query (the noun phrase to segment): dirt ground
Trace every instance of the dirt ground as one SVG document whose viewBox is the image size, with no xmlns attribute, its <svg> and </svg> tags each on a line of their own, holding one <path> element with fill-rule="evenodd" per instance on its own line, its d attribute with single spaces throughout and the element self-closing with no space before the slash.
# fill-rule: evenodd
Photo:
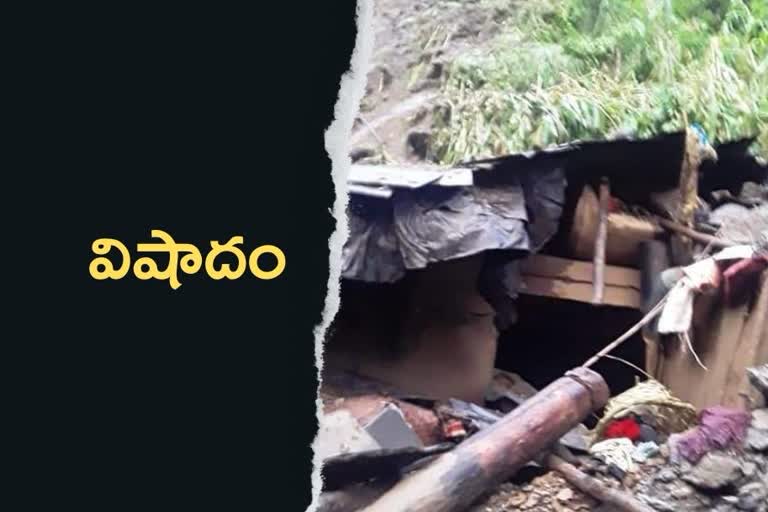
<svg viewBox="0 0 768 512">
<path fill-rule="evenodd" d="M 374 50 L 366 91 L 352 135 L 353 159 L 364 157 L 400 163 L 429 159 L 428 145 L 431 132 L 433 110 L 440 100 L 440 87 L 447 67 L 453 58 L 466 50 L 481 48 L 490 41 L 497 32 L 505 12 L 483 0 L 450 1 L 446 0 L 375 0 L 374 30 L 375 34 Z"/>
</svg>

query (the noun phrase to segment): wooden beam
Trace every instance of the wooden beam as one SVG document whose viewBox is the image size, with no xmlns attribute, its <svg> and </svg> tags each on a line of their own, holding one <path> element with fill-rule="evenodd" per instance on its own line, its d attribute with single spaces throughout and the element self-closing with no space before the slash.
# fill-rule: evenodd
<svg viewBox="0 0 768 512">
<path fill-rule="evenodd" d="M 602 304 L 605 286 L 604 279 L 607 235 L 608 213 L 608 204 L 610 197 L 610 188 L 608 179 L 603 177 L 600 184 L 599 195 L 599 213 L 597 231 L 595 241 L 593 264 L 593 290 L 592 303 L 596 305 Z"/>
<path fill-rule="evenodd" d="M 593 264 L 591 263 L 543 255 L 534 255 L 521 264 L 522 285 L 520 293 L 590 303 L 593 298 Z M 641 287 L 640 273 L 636 269 L 606 265 L 603 273 L 604 287 L 602 303 L 607 305 L 639 309 L 642 303 L 640 291 Z"/>
</svg>

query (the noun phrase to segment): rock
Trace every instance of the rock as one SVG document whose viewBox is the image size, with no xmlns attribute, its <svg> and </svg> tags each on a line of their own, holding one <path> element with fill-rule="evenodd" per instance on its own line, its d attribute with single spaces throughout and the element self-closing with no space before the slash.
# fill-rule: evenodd
<svg viewBox="0 0 768 512">
<path fill-rule="evenodd" d="M 717 490 L 734 483 L 738 479 L 742 476 L 741 465 L 734 459 L 720 455 L 710 453 L 704 456 L 691 472 L 683 475 L 682 479 L 698 488 L 706 490 Z"/>
<path fill-rule="evenodd" d="M 676 512 L 676 508 L 671 504 L 664 500 L 652 497 L 645 496 L 641 496 L 642 501 L 654 509 L 660 512 Z"/>
<path fill-rule="evenodd" d="M 761 430 L 754 428 L 749 428 L 746 437 L 745 444 L 749 449 L 760 452 L 768 451 L 768 430 Z"/>
<path fill-rule="evenodd" d="M 751 462 L 746 462 L 742 464 L 742 472 L 744 476 L 750 478 L 756 474 L 757 468 L 756 464 L 755 464 Z"/>
<path fill-rule="evenodd" d="M 737 506 L 740 510 L 751 511 L 757 510 L 761 505 L 765 506 L 768 499 L 768 488 L 761 482 L 755 482 L 743 486 L 739 491 L 739 494 L 737 500 Z"/>
<path fill-rule="evenodd" d="M 615 464 L 609 464 L 607 469 L 609 474 L 618 480 L 623 480 L 626 475 L 626 472 Z"/>
<path fill-rule="evenodd" d="M 655 478 L 662 482 L 668 483 L 674 481 L 677 477 L 675 471 L 669 468 L 665 468 L 658 473 Z"/>
<path fill-rule="evenodd" d="M 573 498 L 573 491 L 569 488 L 564 488 L 557 493 L 556 498 L 560 501 L 567 501 Z"/>
<path fill-rule="evenodd" d="M 650 426 L 644 424 L 640 426 L 640 440 L 643 442 L 649 442 L 658 443 L 658 436 L 656 430 Z"/>
<path fill-rule="evenodd" d="M 752 411 L 752 415 L 751 426 L 756 429 L 763 430 L 768 430 L 768 409 L 757 409 Z"/>
<path fill-rule="evenodd" d="M 528 498 L 526 494 L 522 492 L 514 492 L 511 496 L 507 502 L 514 507 L 518 507 L 527 501 Z"/>
<path fill-rule="evenodd" d="M 426 159 L 429 146 L 430 136 L 430 132 L 414 131 L 408 134 L 406 141 L 407 146 L 411 155 L 421 160 Z"/>
<path fill-rule="evenodd" d="M 671 493 L 671 496 L 676 499 L 681 500 L 690 497 L 693 493 L 693 491 L 688 485 L 682 484 L 680 486 L 673 489 Z"/>
<path fill-rule="evenodd" d="M 529 496 L 527 500 L 520 508 L 527 509 L 531 508 L 535 506 L 539 503 L 539 495 L 538 495 L 534 493 Z"/>
</svg>

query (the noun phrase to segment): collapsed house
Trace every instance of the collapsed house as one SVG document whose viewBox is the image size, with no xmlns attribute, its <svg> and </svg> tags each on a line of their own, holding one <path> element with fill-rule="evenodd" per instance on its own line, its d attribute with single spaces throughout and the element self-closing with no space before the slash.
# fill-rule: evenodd
<svg viewBox="0 0 768 512">
<path fill-rule="evenodd" d="M 321 456 L 331 461 L 324 471 L 327 491 L 364 483 L 362 495 L 379 496 L 372 481 L 383 485 L 376 464 L 402 475 L 405 466 L 453 449 L 451 443 L 500 420 L 574 368 L 590 366 L 605 380 L 612 396 L 631 391 L 640 380 L 658 381 L 677 399 L 698 410 L 717 405 L 745 409 L 762 406 L 760 394 L 750 383 L 746 369 L 768 361 L 768 166 L 749 153 L 751 138 L 710 146 L 699 130 L 691 129 L 650 139 L 579 142 L 550 149 L 469 162 L 451 169 L 354 164 L 350 174 L 349 237 L 343 252 L 341 306 L 326 343 L 322 395 L 329 424 L 321 425 Z M 589 411 L 557 436 L 566 449 L 588 450 Z M 600 351 L 613 340 L 620 342 L 608 352 Z M 357 509 L 337 502 L 338 510 Z"/>
</svg>

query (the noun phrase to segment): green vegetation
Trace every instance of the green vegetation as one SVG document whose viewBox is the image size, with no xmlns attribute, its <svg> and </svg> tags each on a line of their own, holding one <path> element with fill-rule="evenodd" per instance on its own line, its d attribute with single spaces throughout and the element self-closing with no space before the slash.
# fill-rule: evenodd
<svg viewBox="0 0 768 512">
<path fill-rule="evenodd" d="M 506 26 L 491 48 L 466 55 L 454 62 L 444 86 L 445 108 L 439 119 L 435 142 L 436 155 L 443 164 L 481 155 L 502 154 L 576 140 L 607 138 L 622 132 L 641 137 L 684 128 L 686 120 L 700 123 L 712 139 L 721 140 L 760 134 L 757 152 L 768 156 L 768 0 L 530 0 L 511 3 L 492 0 Z"/>
</svg>

